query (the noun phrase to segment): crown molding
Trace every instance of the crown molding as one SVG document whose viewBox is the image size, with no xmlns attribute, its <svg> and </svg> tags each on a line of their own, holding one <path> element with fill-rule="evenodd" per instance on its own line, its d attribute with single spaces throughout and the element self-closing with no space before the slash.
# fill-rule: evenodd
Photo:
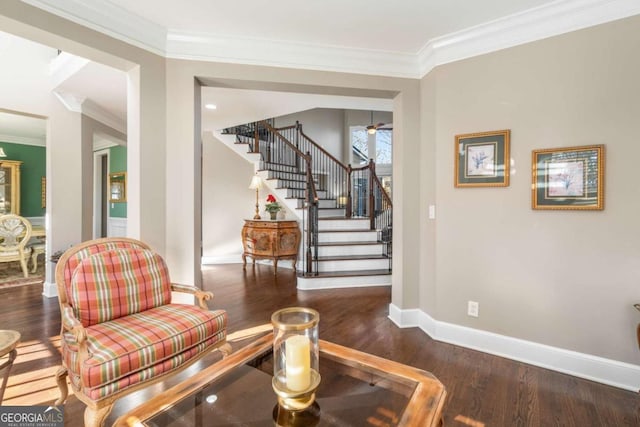
<svg viewBox="0 0 640 427">
<path fill-rule="evenodd" d="M 436 66 L 551 37 L 635 15 L 640 13 L 640 2 L 636 0 L 557 0 L 557 1 L 476 26 L 431 40 L 418 52 L 419 74 L 423 77 Z"/>
<path fill-rule="evenodd" d="M 55 89 L 52 93 L 63 105 L 66 108 L 71 112 L 82 113 L 82 104 L 86 98 L 79 98 L 74 95 L 73 94 L 61 91 L 55 91 Z"/>
<path fill-rule="evenodd" d="M 91 62 L 87 59 L 66 52 L 62 52 L 52 60 L 49 66 L 49 74 L 51 77 L 51 84 L 53 88 L 57 88 L 61 84 Z"/>
<path fill-rule="evenodd" d="M 126 122 L 123 120 L 104 109 L 89 99 L 87 99 L 82 102 L 81 110 L 82 114 L 92 118 L 116 130 L 121 133 L 126 134 L 127 131 Z"/>
<path fill-rule="evenodd" d="M 106 0 L 22 0 L 23 2 L 104 34 L 159 55 L 164 56 L 166 40 L 166 29 L 162 26 L 130 12 Z"/>
<path fill-rule="evenodd" d="M 640 13 L 640 2 L 636 0 L 559 0 L 534 8 L 428 41 L 418 52 L 395 52 L 372 49 L 362 49 L 253 38 L 244 38 L 170 30 L 127 11 L 106 0 L 22 0 L 27 3 L 123 41 L 169 58 L 271 66 L 326 71 L 356 73 L 396 77 L 420 78 L 439 65 L 492 52 L 627 17 Z"/>
<path fill-rule="evenodd" d="M 12 143 L 25 145 L 38 146 L 45 146 L 46 144 L 45 139 L 27 137 L 7 134 L 0 134 L 0 141 L 3 143 Z"/>
<path fill-rule="evenodd" d="M 93 147 L 93 152 L 98 151 L 106 149 L 111 147 L 118 146 L 119 144 L 113 141 L 103 137 L 99 136 L 98 136 L 94 138 Z"/>
<path fill-rule="evenodd" d="M 397 52 L 372 49 L 346 48 L 345 47 L 253 38 L 231 37 L 226 36 L 169 30 L 167 34 L 166 54 L 168 58 L 210 61 L 328 71 L 399 77 L 418 78 L 417 57 L 412 53 Z"/>
<path fill-rule="evenodd" d="M 53 91 L 53 93 L 64 106 L 70 111 L 83 114 L 96 120 L 126 135 L 126 125 L 125 121 L 107 111 L 89 99 L 81 98 L 76 97 L 74 94 L 61 91 Z"/>
</svg>

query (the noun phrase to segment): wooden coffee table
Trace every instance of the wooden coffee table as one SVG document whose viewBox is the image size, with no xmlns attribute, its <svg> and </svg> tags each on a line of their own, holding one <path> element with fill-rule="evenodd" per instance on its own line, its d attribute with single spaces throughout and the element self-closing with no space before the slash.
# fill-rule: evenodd
<svg viewBox="0 0 640 427">
<path fill-rule="evenodd" d="M 277 418 L 289 417 L 290 425 L 346 426 L 350 425 L 411 426 L 435 426 L 440 425 L 446 394 L 444 386 L 431 374 L 425 371 L 328 342 L 320 340 L 320 365 L 321 383 L 316 394 L 316 404 L 304 413 L 284 414 L 277 404 L 276 395 L 272 387 L 273 364 L 272 357 L 273 334 L 270 333 L 224 359 L 209 366 L 183 382 L 156 396 L 116 420 L 115 426 L 231 426 L 235 425 L 272 426 Z"/>
</svg>

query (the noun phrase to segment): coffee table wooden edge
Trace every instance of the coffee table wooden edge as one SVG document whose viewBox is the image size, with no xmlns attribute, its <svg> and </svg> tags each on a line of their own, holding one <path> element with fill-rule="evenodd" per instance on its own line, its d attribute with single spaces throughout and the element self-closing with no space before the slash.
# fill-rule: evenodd
<svg viewBox="0 0 640 427">
<path fill-rule="evenodd" d="M 429 372 L 373 355 L 322 340 L 319 340 L 321 352 L 330 358 L 339 359 L 341 363 L 367 371 L 386 375 L 391 374 L 407 383 L 416 385 L 401 419 L 399 425 L 407 427 L 420 426 L 440 426 L 442 413 L 446 398 L 446 390 L 442 383 Z M 152 398 L 116 420 L 113 427 L 129 427 L 136 426 L 154 416 L 161 410 L 169 407 L 191 394 L 196 390 L 203 388 L 236 367 L 247 362 L 259 354 L 268 351 L 273 343 L 273 333 L 269 333 L 236 352 L 204 369 L 193 376 Z"/>
<path fill-rule="evenodd" d="M 320 350 L 327 356 L 341 359 L 342 363 L 367 371 L 376 373 L 382 376 L 390 374 L 405 383 L 416 386 L 399 423 L 400 426 L 437 426 L 441 424 L 442 411 L 446 400 L 446 390 L 443 384 L 432 374 L 426 371 L 367 353 L 328 342 L 320 340 Z"/>
<path fill-rule="evenodd" d="M 204 387 L 236 367 L 249 361 L 256 355 L 269 349 L 273 343 L 273 332 L 249 344 L 238 351 L 233 353 L 220 361 L 209 366 L 178 384 L 148 400 L 131 411 L 118 418 L 113 425 L 115 427 L 128 427 L 142 425 L 137 423 L 143 422 L 154 416 L 161 410 L 169 407 L 178 402 L 192 393 L 196 390 Z"/>
</svg>

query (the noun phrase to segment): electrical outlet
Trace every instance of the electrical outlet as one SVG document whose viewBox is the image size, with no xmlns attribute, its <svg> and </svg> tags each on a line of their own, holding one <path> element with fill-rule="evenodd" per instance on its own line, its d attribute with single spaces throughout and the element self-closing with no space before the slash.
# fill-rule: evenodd
<svg viewBox="0 0 640 427">
<path fill-rule="evenodd" d="M 477 317 L 479 316 L 479 303 L 474 301 L 468 301 L 468 316 Z"/>
</svg>

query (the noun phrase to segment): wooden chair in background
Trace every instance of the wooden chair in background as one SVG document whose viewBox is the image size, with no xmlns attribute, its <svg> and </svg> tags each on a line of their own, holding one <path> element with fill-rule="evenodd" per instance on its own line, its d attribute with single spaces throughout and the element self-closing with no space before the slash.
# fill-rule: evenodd
<svg viewBox="0 0 640 427">
<path fill-rule="evenodd" d="M 31 237 L 32 229 L 31 224 L 26 218 L 13 214 L 0 215 L 0 262 L 12 262 L 19 261 L 25 278 L 27 278 L 29 273 L 27 263 L 30 255 L 30 251 L 26 246 Z"/>
</svg>

